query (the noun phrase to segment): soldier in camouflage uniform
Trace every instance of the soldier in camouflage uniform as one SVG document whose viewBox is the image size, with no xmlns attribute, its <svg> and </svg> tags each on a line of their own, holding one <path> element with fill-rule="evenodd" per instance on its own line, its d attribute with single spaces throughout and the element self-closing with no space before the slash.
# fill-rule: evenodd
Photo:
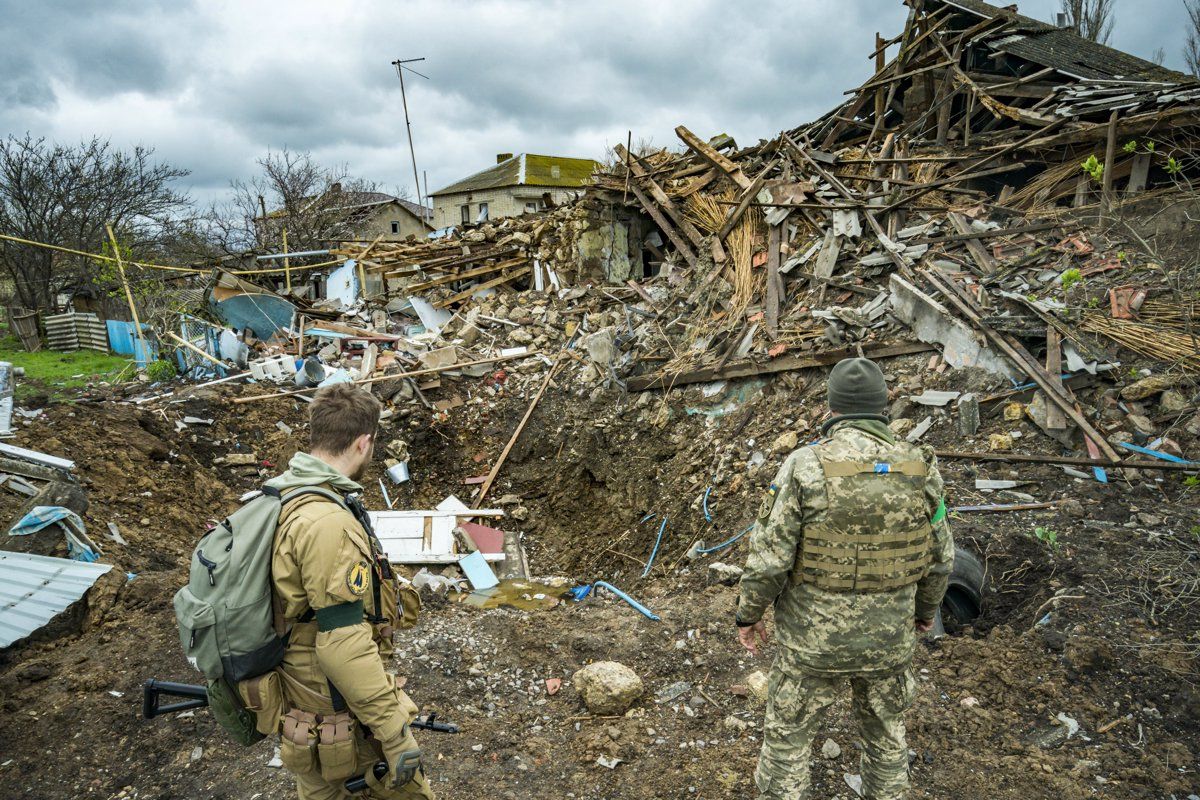
<svg viewBox="0 0 1200 800">
<path fill-rule="evenodd" d="M 828 384 L 829 405 L 835 416 L 821 428 L 825 438 L 813 446 L 796 449 L 785 460 L 760 507 L 741 584 L 737 618 L 739 639 L 753 654 L 768 637 L 761 617 L 772 603 L 780 646 L 769 680 L 764 740 L 755 777 L 761 798 L 798 800 L 808 797 L 810 748 L 821 716 L 848 678 L 862 738 L 861 795 L 872 800 L 899 800 L 905 796 L 908 783 L 904 717 L 916 691 L 911 662 L 917 632 L 929 630 L 948 583 L 955 548 L 945 517 L 943 486 L 932 450 L 897 440 L 886 423 L 887 387 L 879 367 L 867 359 L 845 359 L 832 370 Z"/>
</svg>

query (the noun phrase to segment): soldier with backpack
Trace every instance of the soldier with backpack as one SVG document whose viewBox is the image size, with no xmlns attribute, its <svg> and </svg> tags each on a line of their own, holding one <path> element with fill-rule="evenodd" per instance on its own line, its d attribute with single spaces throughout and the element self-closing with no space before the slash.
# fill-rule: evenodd
<svg viewBox="0 0 1200 800">
<path fill-rule="evenodd" d="M 390 800 L 434 797 L 421 765 L 421 752 L 409 726 L 418 709 L 386 667 L 395 629 L 413 625 L 420 602 L 412 588 L 399 586 L 359 500 L 360 479 L 372 459 L 381 405 L 372 395 L 347 383 L 318 390 L 310 407 L 310 453 L 297 452 L 285 473 L 265 483 L 262 496 L 250 501 L 198 542 L 189 584 L 176 595 L 175 608 L 185 653 L 207 678 L 209 706 L 217 720 L 245 744 L 278 732 L 281 759 L 295 778 L 300 800 L 331 800 L 348 796 L 342 783 L 351 776 L 366 775 L 367 797 Z M 389 770 L 380 778 L 372 768 L 384 761 Z"/>
</svg>

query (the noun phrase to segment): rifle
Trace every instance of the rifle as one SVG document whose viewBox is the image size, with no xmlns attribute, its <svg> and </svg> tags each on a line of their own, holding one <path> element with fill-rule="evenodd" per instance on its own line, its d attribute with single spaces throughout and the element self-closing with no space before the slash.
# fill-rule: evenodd
<svg viewBox="0 0 1200 800">
<path fill-rule="evenodd" d="M 150 719 L 164 715 L 208 706 L 207 689 L 203 686 L 148 679 L 143 686 L 143 718 Z M 416 718 L 408 723 L 410 728 L 450 734 L 456 734 L 461 731 L 456 724 L 438 721 L 434 712 L 423 718 Z M 365 775 L 347 779 L 344 784 L 346 791 L 353 793 L 364 791 L 367 787 L 366 779 Z M 381 781 L 387 774 L 390 768 L 386 762 L 381 761 L 375 764 L 372 770 L 376 779 Z M 189 698 L 182 701 L 164 705 L 160 702 L 163 696 Z"/>
</svg>

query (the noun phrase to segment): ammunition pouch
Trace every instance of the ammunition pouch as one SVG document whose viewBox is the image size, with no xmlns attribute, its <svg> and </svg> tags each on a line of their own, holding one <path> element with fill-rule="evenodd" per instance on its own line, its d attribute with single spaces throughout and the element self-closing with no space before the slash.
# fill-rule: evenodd
<svg viewBox="0 0 1200 800">
<path fill-rule="evenodd" d="M 348 712 L 342 711 L 322 718 L 317 727 L 317 757 L 322 778 L 329 782 L 339 782 L 355 774 L 358 760 L 357 747 L 357 738 L 358 723 Z"/>
<path fill-rule="evenodd" d="M 318 718 L 316 714 L 296 709 L 292 709 L 282 716 L 280 723 L 280 757 L 286 768 L 293 773 L 303 774 L 312 773 L 316 767 L 317 730 Z"/>
<path fill-rule="evenodd" d="M 277 730 L 285 710 L 285 701 L 280 674 L 276 669 L 262 675 L 241 681 L 237 685 L 238 692 L 247 710 L 255 715 L 255 727 L 260 734 L 269 735 Z"/>
</svg>

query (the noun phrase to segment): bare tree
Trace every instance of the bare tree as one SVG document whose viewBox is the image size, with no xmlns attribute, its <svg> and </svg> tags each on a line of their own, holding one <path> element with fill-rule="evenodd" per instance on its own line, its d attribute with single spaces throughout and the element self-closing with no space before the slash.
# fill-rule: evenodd
<svg viewBox="0 0 1200 800">
<path fill-rule="evenodd" d="M 1186 41 L 1184 49 L 1184 57 L 1187 68 L 1193 75 L 1200 77 L 1200 0 L 1184 0 L 1184 6 L 1189 18 Z"/>
<path fill-rule="evenodd" d="M 113 149 L 108 141 L 95 138 L 75 146 L 53 144 L 26 134 L 22 139 L 12 136 L 0 141 L 0 229 L 21 238 L 91 252 L 99 252 L 106 246 L 105 223 L 112 223 L 124 244 L 135 256 L 156 245 L 173 217 L 189 205 L 187 195 L 172 190 L 172 182 L 190 173 L 186 170 L 152 160 L 153 149 L 139 146 L 128 152 Z M 12 279 L 17 299 L 26 307 L 52 309 L 56 295 L 65 288 L 92 283 L 102 271 L 93 260 L 5 240 L 0 245 L 0 264 Z"/>
<path fill-rule="evenodd" d="M 353 208 L 385 197 L 377 183 L 349 176 L 347 164 L 328 167 L 318 164 L 308 152 L 294 152 L 284 149 L 257 160 L 262 172 L 248 181 L 238 180 L 231 182 L 232 194 L 228 201 L 213 208 L 211 215 L 211 234 L 225 252 L 233 254 L 254 250 L 277 251 L 282 243 L 282 231 L 286 226 L 289 250 L 320 249 L 324 244 L 353 235 Z"/>
<path fill-rule="evenodd" d="M 1150 61 L 1158 66 L 1163 66 L 1166 59 L 1166 49 L 1158 46 L 1152 54 Z"/>
<path fill-rule="evenodd" d="M 1066 26 L 1082 37 L 1103 44 L 1108 42 L 1114 22 L 1114 8 L 1115 0 L 1060 0 L 1061 11 L 1066 17 Z"/>
</svg>

